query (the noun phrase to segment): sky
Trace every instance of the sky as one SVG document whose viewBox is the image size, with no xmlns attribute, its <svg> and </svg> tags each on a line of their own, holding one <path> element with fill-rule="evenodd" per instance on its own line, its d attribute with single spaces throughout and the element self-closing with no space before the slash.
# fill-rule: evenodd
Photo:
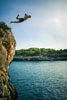
<svg viewBox="0 0 67 100">
<path fill-rule="evenodd" d="M 0 22 L 5 22 L 8 26 L 12 28 L 13 35 L 15 36 L 16 44 L 16 49 L 20 49 L 35 48 L 44 48 L 61 49 L 67 49 L 67 0 L 0 0 Z M 26 13 L 32 16 L 31 17 L 31 18 L 24 22 L 17 24 L 16 23 L 10 24 L 10 21 L 12 21 L 16 20 L 17 13 L 18 14 L 23 18 L 25 13 Z"/>
</svg>

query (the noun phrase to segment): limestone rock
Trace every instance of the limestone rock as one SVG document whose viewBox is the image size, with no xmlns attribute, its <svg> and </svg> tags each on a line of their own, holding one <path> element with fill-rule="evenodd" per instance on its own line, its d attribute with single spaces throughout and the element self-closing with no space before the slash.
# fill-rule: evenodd
<svg viewBox="0 0 67 100">
<path fill-rule="evenodd" d="M 10 83 L 9 79 L 8 70 L 9 66 L 13 59 L 14 58 L 15 50 L 16 43 L 13 35 L 11 31 L 11 30 L 6 28 L 7 25 L 4 23 L 5 24 L 0 23 L 1 24 L 0 27 L 0 100 L 17 100 L 18 95 L 16 90 L 14 86 Z"/>
</svg>

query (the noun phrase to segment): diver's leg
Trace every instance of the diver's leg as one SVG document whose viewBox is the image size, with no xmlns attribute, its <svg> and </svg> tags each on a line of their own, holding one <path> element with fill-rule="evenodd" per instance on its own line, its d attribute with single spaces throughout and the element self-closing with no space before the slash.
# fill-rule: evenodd
<svg viewBox="0 0 67 100">
<path fill-rule="evenodd" d="M 17 19 L 19 19 L 19 13 L 16 18 Z"/>
<path fill-rule="evenodd" d="M 12 21 L 9 23 L 21 23 L 18 21 Z"/>
</svg>

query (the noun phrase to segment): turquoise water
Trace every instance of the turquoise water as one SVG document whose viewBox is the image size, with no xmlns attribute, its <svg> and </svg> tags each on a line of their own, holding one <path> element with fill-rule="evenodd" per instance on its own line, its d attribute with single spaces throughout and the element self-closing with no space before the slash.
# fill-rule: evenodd
<svg viewBox="0 0 67 100">
<path fill-rule="evenodd" d="M 10 76 L 10 80 L 15 86 L 18 91 L 19 95 L 19 96 L 18 100 L 67 100 L 67 61 L 21 61 L 23 62 L 19 61 L 21 62 L 12 62 L 11 66 L 10 64 L 9 72 Z"/>
</svg>

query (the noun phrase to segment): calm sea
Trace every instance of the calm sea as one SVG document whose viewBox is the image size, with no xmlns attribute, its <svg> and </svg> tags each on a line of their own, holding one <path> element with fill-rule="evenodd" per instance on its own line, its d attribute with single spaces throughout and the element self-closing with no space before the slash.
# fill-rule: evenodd
<svg viewBox="0 0 67 100">
<path fill-rule="evenodd" d="M 19 94 L 19 96 L 18 100 L 67 100 L 67 61 L 25 61 L 15 62 L 15 61 L 10 65 L 9 72 L 10 76 L 10 80 L 15 86 Z"/>
</svg>

